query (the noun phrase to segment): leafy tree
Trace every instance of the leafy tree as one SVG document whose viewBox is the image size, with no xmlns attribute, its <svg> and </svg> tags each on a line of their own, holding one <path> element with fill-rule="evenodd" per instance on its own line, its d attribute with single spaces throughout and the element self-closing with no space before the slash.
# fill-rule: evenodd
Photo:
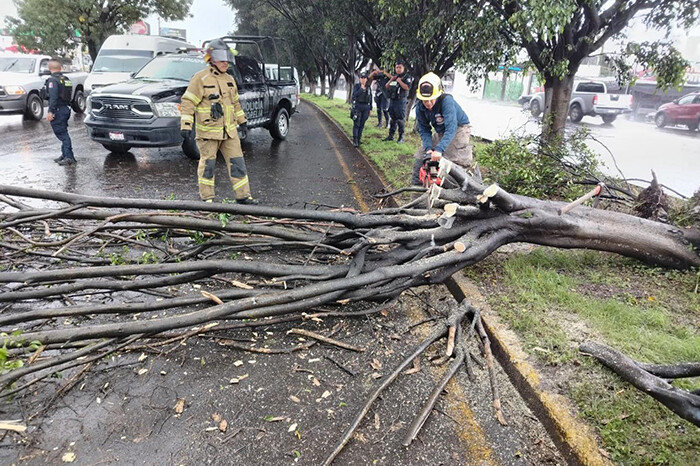
<svg viewBox="0 0 700 466">
<path fill-rule="evenodd" d="M 44 53 L 66 55 L 69 50 L 79 43 L 87 45 L 90 56 L 95 59 L 101 45 L 108 36 L 125 31 L 131 24 L 155 12 L 165 20 L 183 20 L 188 14 L 192 0 L 52 0 L 49 6 L 45 0 L 15 0 L 19 18 L 7 18 L 7 27 L 11 29 L 17 43 L 31 49 L 41 49 Z M 80 34 L 76 37 L 75 31 Z"/>
<path fill-rule="evenodd" d="M 696 0 L 557 0 L 485 0 L 486 6 L 473 12 L 496 19 L 494 25 L 507 43 L 524 48 L 545 82 L 545 116 L 542 135 L 548 140 L 561 136 L 564 128 L 575 75 L 584 59 L 601 48 L 607 40 L 621 34 L 633 17 L 640 17 L 648 27 L 668 32 L 673 26 L 687 28 L 697 22 L 700 12 Z M 656 69 L 660 87 L 665 88 L 682 84 L 687 63 L 673 47 L 659 43 L 632 44 L 614 61 L 622 71 L 629 70 L 625 57 L 634 56 L 642 65 Z M 460 1 L 461 4 L 476 5 L 469 1 Z"/>
</svg>

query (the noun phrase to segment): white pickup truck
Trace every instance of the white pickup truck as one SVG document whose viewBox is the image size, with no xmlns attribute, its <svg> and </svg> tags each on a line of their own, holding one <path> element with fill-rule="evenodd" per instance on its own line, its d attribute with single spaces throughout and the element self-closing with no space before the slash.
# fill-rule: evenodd
<svg viewBox="0 0 700 466">
<path fill-rule="evenodd" d="M 632 108 L 633 99 L 631 95 L 618 94 L 608 94 L 605 82 L 595 81 L 574 81 L 574 89 L 569 104 L 569 118 L 574 122 L 579 122 L 585 116 L 601 116 L 603 120 L 606 124 L 610 124 L 616 119 L 618 115 L 631 112 Z M 544 110 L 544 93 L 537 93 L 531 99 L 529 105 L 530 111 L 533 116 L 537 116 Z"/>
<path fill-rule="evenodd" d="M 42 97 L 46 79 L 51 74 L 47 66 L 51 56 L 24 54 L 5 54 L 0 56 L 0 114 L 23 114 L 26 118 L 41 120 L 44 113 L 44 108 L 48 103 Z M 71 105 L 75 113 L 84 113 L 86 105 L 86 99 L 84 93 L 84 83 L 88 73 L 76 72 L 64 74 L 71 80 L 73 87 L 73 93 Z"/>
</svg>

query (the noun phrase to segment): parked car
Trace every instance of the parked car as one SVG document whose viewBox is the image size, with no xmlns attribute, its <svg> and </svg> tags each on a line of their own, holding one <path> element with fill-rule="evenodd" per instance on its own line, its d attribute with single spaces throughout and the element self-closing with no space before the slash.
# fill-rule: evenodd
<svg viewBox="0 0 700 466">
<path fill-rule="evenodd" d="M 618 115 L 631 112 L 633 100 L 631 95 L 617 94 L 609 94 L 605 83 L 600 81 L 575 81 L 573 90 L 569 104 L 569 118 L 574 122 L 579 122 L 585 116 L 600 116 L 606 124 L 610 124 L 616 119 Z M 532 116 L 538 116 L 544 110 L 544 91 L 534 95 L 530 101 L 529 106 Z"/>
<path fill-rule="evenodd" d="M 700 125 L 700 92 L 694 92 L 668 103 L 661 105 L 654 115 L 654 121 L 659 128 L 669 125 L 686 125 L 690 131 L 694 131 L 698 129 Z"/>
<path fill-rule="evenodd" d="M 48 63 L 51 57 L 44 55 L 18 54 L 0 55 L 0 114 L 22 114 L 27 118 L 35 120 L 41 120 L 44 113 L 44 106 L 49 103 L 42 98 L 46 79 L 52 74 L 48 69 Z M 84 83 L 88 73 L 82 72 L 64 73 L 71 81 L 73 86 L 72 107 L 77 114 L 85 111 L 86 102 L 84 92 Z"/>
<path fill-rule="evenodd" d="M 90 94 L 93 89 L 128 80 L 133 73 L 137 71 L 146 63 L 154 57 L 166 53 L 174 53 L 181 49 L 194 48 L 194 46 L 181 39 L 167 37 L 144 35 L 112 35 L 105 40 L 100 49 L 85 84 L 86 94 Z"/>
<path fill-rule="evenodd" d="M 183 140 L 180 134 L 180 102 L 192 76 L 206 66 L 202 51 L 192 51 L 163 55 L 152 59 L 128 81 L 97 89 L 88 98 L 88 114 L 85 120 L 89 137 L 113 153 L 125 153 L 133 147 L 163 147 L 181 145 L 186 156 L 193 159 L 199 159 L 199 152 L 194 138 Z M 255 57 L 238 53 L 234 65 L 228 69 L 236 81 L 242 106 L 250 129 L 261 127 L 268 129 L 274 139 L 286 139 L 290 126 L 290 117 L 296 110 L 298 99 L 297 84 L 291 76 L 273 80 L 265 77 L 264 62 Z M 242 44 L 255 45 L 256 38 L 237 39 L 233 36 L 228 38 L 236 41 L 235 46 L 242 48 Z"/>
</svg>

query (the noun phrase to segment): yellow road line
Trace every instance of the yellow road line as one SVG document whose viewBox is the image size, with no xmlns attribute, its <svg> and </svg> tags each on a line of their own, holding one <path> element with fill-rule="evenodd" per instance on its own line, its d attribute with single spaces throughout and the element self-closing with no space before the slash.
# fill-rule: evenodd
<svg viewBox="0 0 700 466">
<path fill-rule="evenodd" d="M 338 148 L 325 127 L 320 120 L 316 112 L 314 115 L 325 134 L 332 147 L 338 161 L 351 187 L 353 194 L 359 205 L 362 212 L 369 212 L 369 207 L 364 200 L 361 192 L 355 181 L 354 183 L 353 175 L 343 158 Z"/>
</svg>

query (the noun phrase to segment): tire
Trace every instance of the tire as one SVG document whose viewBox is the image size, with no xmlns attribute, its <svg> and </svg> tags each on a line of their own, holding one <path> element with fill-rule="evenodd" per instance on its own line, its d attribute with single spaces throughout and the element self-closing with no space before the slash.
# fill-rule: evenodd
<svg viewBox="0 0 700 466">
<path fill-rule="evenodd" d="M 194 137 L 190 139 L 184 139 L 182 145 L 182 149 L 185 156 L 192 160 L 199 160 L 200 154 L 198 147 L 196 143 L 196 139 Z"/>
<path fill-rule="evenodd" d="M 287 137 L 289 130 L 289 116 L 287 110 L 281 107 L 277 112 L 271 124 L 269 129 L 271 136 L 275 139 L 279 140 L 283 140 Z"/>
<path fill-rule="evenodd" d="M 603 122 L 606 124 L 611 124 L 616 120 L 617 116 L 618 115 L 602 115 Z"/>
<path fill-rule="evenodd" d="M 572 122 L 576 122 L 577 123 L 581 121 L 584 115 L 581 107 L 579 103 L 575 103 L 570 107 L 569 112 L 569 116 Z"/>
<path fill-rule="evenodd" d="M 118 144 L 102 143 L 102 146 L 107 150 L 112 153 L 119 154 L 126 154 L 131 148 L 131 146 L 124 144 Z"/>
<path fill-rule="evenodd" d="M 76 90 L 71 106 L 74 112 L 78 114 L 84 114 L 86 107 L 86 98 L 82 90 Z"/>
<path fill-rule="evenodd" d="M 689 123 L 687 123 L 687 126 L 690 131 L 697 131 L 700 126 L 700 119 L 698 119 L 693 122 Z"/>
<path fill-rule="evenodd" d="M 539 116 L 542 111 L 541 107 L 540 109 L 540 104 L 538 100 L 532 100 L 530 103 L 530 112 L 533 117 L 535 117 Z"/>
<path fill-rule="evenodd" d="M 657 114 L 654 119 L 655 123 L 657 127 L 661 128 L 665 127 L 668 123 L 666 115 L 663 113 L 657 113 Z"/>
<path fill-rule="evenodd" d="M 41 98 L 36 94 L 31 94 L 28 96 L 26 109 L 24 114 L 25 118 L 30 119 L 37 121 L 42 120 L 44 113 L 43 102 Z"/>
</svg>

